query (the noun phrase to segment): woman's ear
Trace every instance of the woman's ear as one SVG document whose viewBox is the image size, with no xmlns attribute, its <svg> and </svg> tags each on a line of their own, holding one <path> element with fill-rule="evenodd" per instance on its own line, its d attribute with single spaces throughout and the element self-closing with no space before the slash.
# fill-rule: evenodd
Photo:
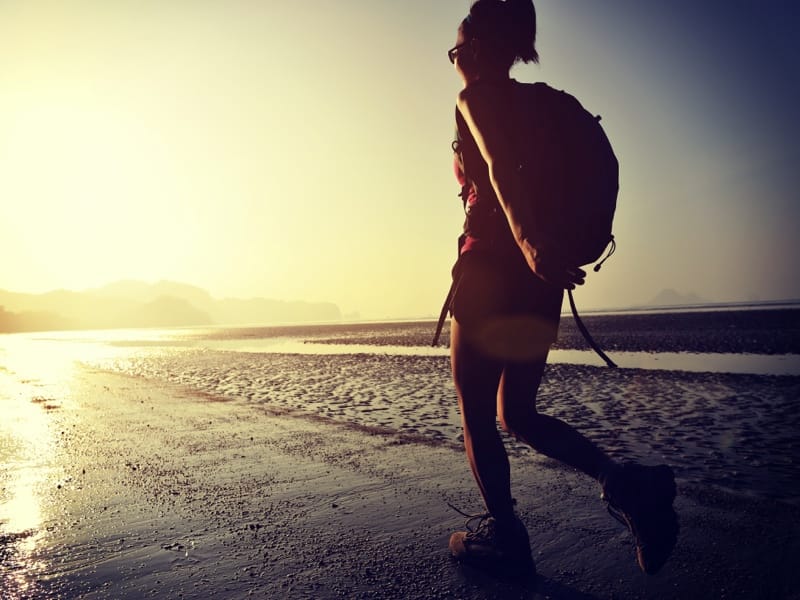
<svg viewBox="0 0 800 600">
<path fill-rule="evenodd" d="M 477 60 L 481 50 L 481 42 L 479 39 L 473 38 L 469 41 L 469 49 L 471 56 L 473 60 Z"/>
</svg>

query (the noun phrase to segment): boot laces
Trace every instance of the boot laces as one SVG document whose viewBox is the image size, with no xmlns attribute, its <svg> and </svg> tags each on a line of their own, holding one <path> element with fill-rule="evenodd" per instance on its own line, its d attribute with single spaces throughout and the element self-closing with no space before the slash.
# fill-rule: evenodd
<svg viewBox="0 0 800 600">
<path fill-rule="evenodd" d="M 464 512 L 451 504 L 447 503 L 448 506 L 456 512 L 466 518 L 465 526 L 467 530 L 469 539 L 489 539 L 493 537 L 494 525 L 494 520 L 489 512 L 478 513 L 472 514 Z"/>
</svg>

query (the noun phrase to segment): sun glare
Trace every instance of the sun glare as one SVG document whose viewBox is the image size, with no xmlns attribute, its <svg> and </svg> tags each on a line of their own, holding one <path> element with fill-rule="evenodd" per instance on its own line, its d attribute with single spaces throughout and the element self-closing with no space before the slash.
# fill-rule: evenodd
<svg viewBox="0 0 800 600">
<path fill-rule="evenodd" d="M 53 354 L 42 353 L 42 348 L 21 337 L 6 336 L 0 353 L 4 366 L 0 373 L 0 410 L 4 416 L 0 423 L 0 461 L 3 465 L 0 493 L 0 535 L 13 543 L 14 553 L 8 560 L 19 567 L 13 571 L 12 580 L 0 580 L 3 585 L 11 587 L 8 593 L 18 592 L 23 595 L 32 588 L 36 573 L 42 567 L 35 557 L 45 531 L 44 527 L 46 498 L 54 483 L 53 455 L 57 450 L 51 411 L 60 408 L 63 393 L 40 384 L 40 376 L 51 382 L 50 376 L 60 377 L 70 367 L 61 349 L 56 349 Z"/>
<path fill-rule="evenodd" d="M 188 209 L 181 205 L 180 168 L 156 129 L 143 126 L 140 119 L 124 111 L 67 96 L 57 101 L 33 103 L 18 110 L 14 125 L 0 144 L 4 196 L 15 205 L 14 221 L 18 226 L 11 234 L 17 237 L 19 258 L 36 264 L 64 287 L 77 288 L 118 278 L 120 273 L 134 273 L 169 263 L 172 254 L 165 252 L 170 241 L 179 248 L 192 228 L 186 217 Z"/>
</svg>

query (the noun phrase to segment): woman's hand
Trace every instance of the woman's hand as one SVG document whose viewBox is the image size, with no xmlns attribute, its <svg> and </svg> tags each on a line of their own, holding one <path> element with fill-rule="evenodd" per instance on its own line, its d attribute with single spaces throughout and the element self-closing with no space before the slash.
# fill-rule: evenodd
<svg viewBox="0 0 800 600">
<path fill-rule="evenodd" d="M 571 290 L 585 282 L 586 272 L 578 267 L 565 267 L 556 257 L 555 253 L 548 253 L 546 246 L 535 247 L 525 238 L 520 247 L 525 258 L 533 273 L 546 282 L 564 289 Z"/>
</svg>

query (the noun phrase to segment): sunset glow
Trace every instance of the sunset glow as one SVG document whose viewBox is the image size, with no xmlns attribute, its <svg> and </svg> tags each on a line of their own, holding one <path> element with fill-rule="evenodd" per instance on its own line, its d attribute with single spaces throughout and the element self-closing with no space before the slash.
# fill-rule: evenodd
<svg viewBox="0 0 800 600">
<path fill-rule="evenodd" d="M 202 287 L 216 297 L 253 297 L 334 302 L 345 312 L 368 318 L 434 315 L 446 290 L 462 215 L 450 166 L 453 102 L 459 83 L 444 55 L 469 4 L 392 3 L 288 4 L 256 3 L 10 2 L 0 6 L 0 247 L 0 289 L 23 292 L 91 288 L 122 279 L 181 281 Z M 582 306 L 614 307 L 646 302 L 666 287 L 718 301 L 799 297 L 800 287 L 781 257 L 798 254 L 791 151 L 782 139 L 797 123 L 775 125 L 797 91 L 767 86 L 759 111 L 745 91 L 757 77 L 778 81 L 782 58 L 759 65 L 755 48 L 740 69 L 720 60 L 745 25 L 708 14 L 682 22 L 688 3 L 677 3 L 668 16 L 672 30 L 617 2 L 607 3 L 604 15 L 595 3 L 539 1 L 541 67 L 522 67 L 513 73 L 519 80 L 545 80 L 574 93 L 599 114 L 621 160 L 621 191 L 616 231 L 620 252 L 580 293 Z M 749 25 L 751 36 L 764 35 L 775 16 L 764 13 Z M 733 254 L 746 271 L 731 268 Z"/>
</svg>

